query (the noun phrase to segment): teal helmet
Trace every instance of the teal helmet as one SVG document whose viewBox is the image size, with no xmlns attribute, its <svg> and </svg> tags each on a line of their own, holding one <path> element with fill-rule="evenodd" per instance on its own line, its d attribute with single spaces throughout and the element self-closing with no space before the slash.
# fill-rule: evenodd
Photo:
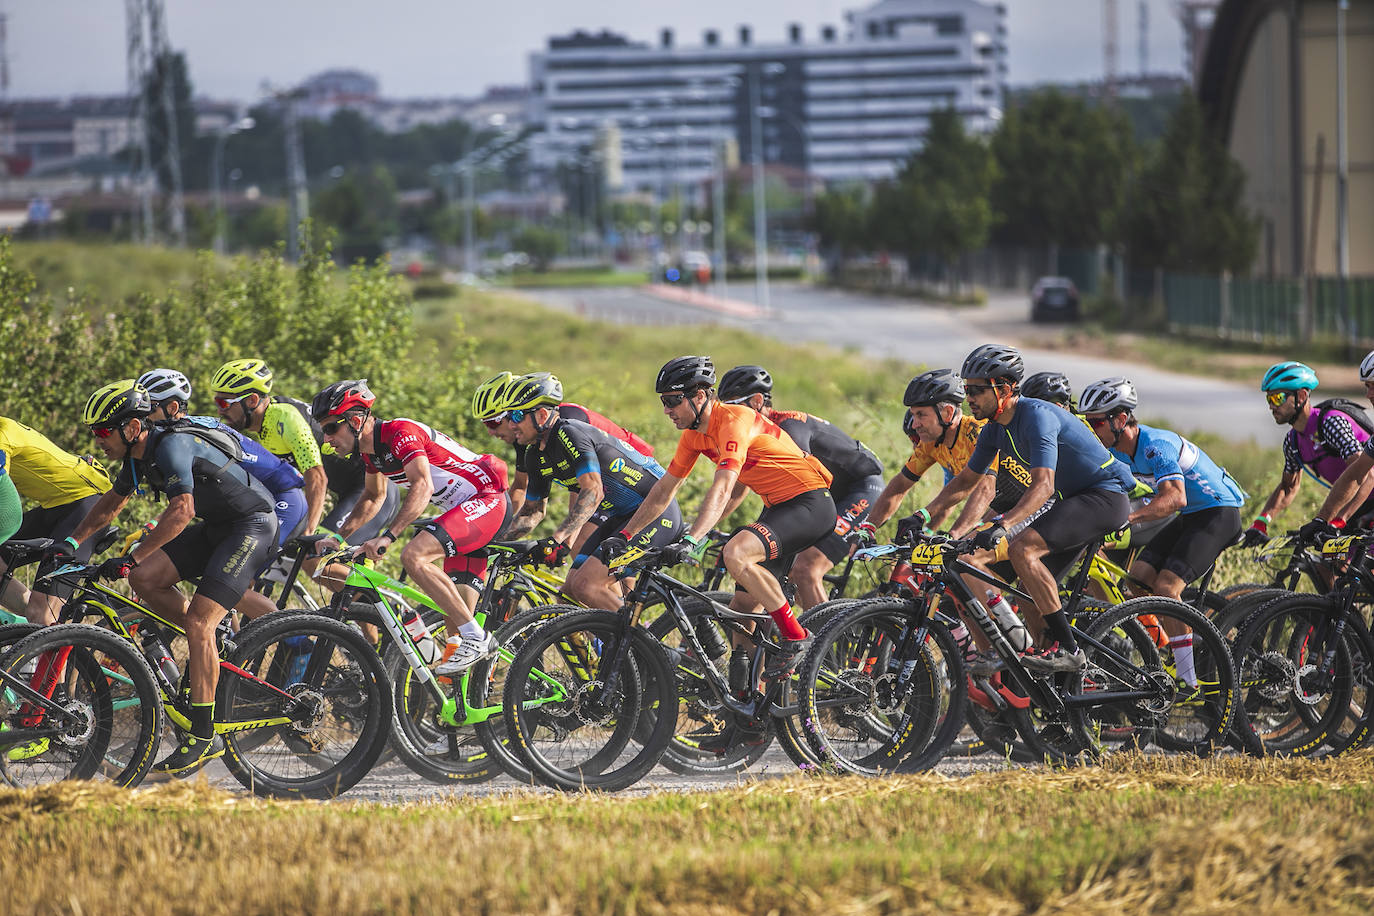
<svg viewBox="0 0 1374 916">
<path fill-rule="evenodd" d="M 1286 361 L 1273 366 L 1265 373 L 1260 387 L 1263 392 L 1284 391 L 1295 391 L 1299 389 L 1312 390 L 1318 388 L 1318 378 L 1314 371 L 1307 365 L 1294 361 Z"/>
</svg>

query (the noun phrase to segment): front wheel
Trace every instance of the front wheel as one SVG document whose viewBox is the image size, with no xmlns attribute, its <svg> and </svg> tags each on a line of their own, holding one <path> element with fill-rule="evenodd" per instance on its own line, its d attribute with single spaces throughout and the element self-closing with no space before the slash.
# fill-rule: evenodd
<svg viewBox="0 0 1374 916">
<path fill-rule="evenodd" d="M 225 764 L 239 781 L 257 795 L 330 799 L 350 789 L 370 771 L 385 747 L 392 716 L 391 696 L 384 667 L 373 646 L 350 626 L 317 615 L 277 613 L 264 618 L 244 634 L 221 669 L 217 698 L 217 729 L 223 733 L 226 747 Z"/>
<path fill-rule="evenodd" d="M 503 695 L 506 732 L 521 761 L 541 783 L 566 791 L 589 789 L 616 791 L 627 787 L 645 776 L 659 760 L 675 730 L 679 705 L 674 675 L 663 647 L 642 628 L 628 625 L 616 611 L 583 611 L 561 616 L 540 628 L 517 653 L 507 672 Z"/>
</svg>

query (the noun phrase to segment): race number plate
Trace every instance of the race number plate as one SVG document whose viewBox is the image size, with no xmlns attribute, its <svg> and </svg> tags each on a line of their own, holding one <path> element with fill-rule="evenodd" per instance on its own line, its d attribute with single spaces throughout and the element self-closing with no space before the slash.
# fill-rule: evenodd
<svg viewBox="0 0 1374 916">
<path fill-rule="evenodd" d="M 1354 536 L 1347 535 L 1342 537 L 1334 538 L 1327 541 L 1323 544 L 1321 552 L 1323 556 L 1334 556 L 1346 554 L 1350 549 L 1355 539 Z"/>
<path fill-rule="evenodd" d="M 939 545 L 927 544 L 921 544 L 914 547 L 910 562 L 915 567 L 937 568 L 943 566 L 943 550 Z"/>
</svg>

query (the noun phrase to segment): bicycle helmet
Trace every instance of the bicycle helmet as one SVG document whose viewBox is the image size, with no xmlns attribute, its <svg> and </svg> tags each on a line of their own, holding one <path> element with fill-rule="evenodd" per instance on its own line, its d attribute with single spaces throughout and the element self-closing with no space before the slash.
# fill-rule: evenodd
<svg viewBox="0 0 1374 916">
<path fill-rule="evenodd" d="M 471 408 L 472 417 L 479 420 L 487 420 L 505 412 L 505 408 L 501 406 L 516 378 L 510 371 L 504 371 L 479 385 L 473 394 Z"/>
<path fill-rule="evenodd" d="M 902 428 L 905 435 L 914 443 L 919 441 L 919 435 L 916 430 L 914 424 L 914 418 L 909 410 L 903 412 Z"/>
<path fill-rule="evenodd" d="M 1069 380 L 1064 374 L 1056 372 L 1039 372 L 1025 379 L 1021 386 L 1021 396 L 1072 406 L 1072 392 Z"/>
<path fill-rule="evenodd" d="M 960 404 L 966 396 L 963 380 L 950 369 L 943 368 L 926 372 L 913 378 L 906 388 L 903 398 L 903 404 L 908 407 L 917 406 L 934 406 L 941 403 Z"/>
<path fill-rule="evenodd" d="M 232 360 L 220 367 L 212 378 L 211 387 L 214 392 L 222 392 L 230 394 L 242 394 L 253 392 L 268 395 L 272 392 L 273 372 L 262 359 L 250 358 Z"/>
<path fill-rule="evenodd" d="M 561 381 L 549 372 L 535 372 L 516 377 L 511 381 L 505 396 L 500 403 L 500 411 L 531 410 L 539 406 L 557 406 L 562 402 L 564 393 Z"/>
<path fill-rule="evenodd" d="M 192 386 L 184 374 L 176 370 L 158 368 L 143 373 L 137 380 L 136 384 L 144 388 L 155 405 L 168 400 L 177 399 L 184 405 L 188 403 L 192 394 Z"/>
<path fill-rule="evenodd" d="M 771 376 L 766 369 L 756 365 L 743 365 L 732 368 L 719 379 L 718 394 L 721 400 L 730 401 L 747 397 L 757 393 L 770 397 L 773 384 Z"/>
<path fill-rule="evenodd" d="M 375 395 L 368 386 L 366 378 L 336 382 L 324 388 L 314 397 L 311 407 L 311 415 L 317 421 L 322 421 L 331 416 L 339 416 L 355 409 L 369 410 L 375 402 Z"/>
<path fill-rule="evenodd" d="M 1080 396 L 1079 409 L 1082 414 L 1107 414 L 1120 410 L 1133 411 L 1138 403 L 1138 396 L 1134 385 L 1130 380 L 1119 376 L 1100 380 L 1085 387 Z"/>
<path fill-rule="evenodd" d="M 1276 364 L 1266 371 L 1260 386 L 1262 392 L 1283 391 L 1295 391 L 1301 389 L 1311 390 L 1318 388 L 1318 379 L 1314 371 L 1306 365 L 1295 361 L 1287 361 Z M 1363 378 L 1364 364 L 1361 365 L 1361 377 Z"/>
<path fill-rule="evenodd" d="M 1371 351 L 1362 361 L 1360 365 L 1359 372 L 1360 378 L 1362 382 L 1369 382 L 1374 381 L 1374 351 Z"/>
<path fill-rule="evenodd" d="M 147 391 L 133 379 L 126 379 L 102 386 L 91 395 L 82 412 L 82 423 L 89 427 L 120 425 L 130 419 L 146 417 L 152 409 L 152 403 Z"/>
<path fill-rule="evenodd" d="M 1012 347 L 994 344 L 985 344 L 973 350 L 964 361 L 960 374 L 964 378 L 1009 379 L 1013 382 L 1020 382 L 1024 374 L 1024 362 L 1018 350 Z"/>
<path fill-rule="evenodd" d="M 711 357 L 701 356 L 683 356 L 671 360 L 660 369 L 656 381 L 655 393 L 681 392 L 692 391 L 704 387 L 713 387 L 716 383 L 715 369 Z"/>
</svg>

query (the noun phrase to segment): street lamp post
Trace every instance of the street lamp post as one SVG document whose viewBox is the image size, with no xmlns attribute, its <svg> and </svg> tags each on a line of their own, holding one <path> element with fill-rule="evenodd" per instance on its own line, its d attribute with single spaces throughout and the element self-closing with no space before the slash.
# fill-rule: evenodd
<svg viewBox="0 0 1374 916">
<path fill-rule="evenodd" d="M 766 205 L 763 169 L 760 87 L 761 73 L 756 71 L 750 73 L 751 139 L 752 180 L 754 187 L 754 207 L 756 298 L 758 306 L 766 310 L 770 307 L 767 272 Z"/>
<path fill-rule="evenodd" d="M 252 117 L 245 117 L 218 130 L 213 150 L 212 163 L 212 184 L 214 215 L 214 233 L 212 247 L 216 254 L 225 254 L 225 218 L 221 185 L 221 177 L 224 146 L 228 136 L 238 132 L 252 129 L 256 124 Z"/>
<path fill-rule="evenodd" d="M 1347 290 L 1349 270 L 1348 209 L 1348 156 L 1346 130 L 1346 18 L 1350 0 L 1338 0 L 1336 17 L 1336 58 L 1337 76 L 1336 123 L 1337 169 L 1336 195 L 1338 292 L 1342 314 L 1347 317 L 1349 357 L 1355 354 L 1358 331 L 1354 318 L 1348 314 Z"/>
</svg>

